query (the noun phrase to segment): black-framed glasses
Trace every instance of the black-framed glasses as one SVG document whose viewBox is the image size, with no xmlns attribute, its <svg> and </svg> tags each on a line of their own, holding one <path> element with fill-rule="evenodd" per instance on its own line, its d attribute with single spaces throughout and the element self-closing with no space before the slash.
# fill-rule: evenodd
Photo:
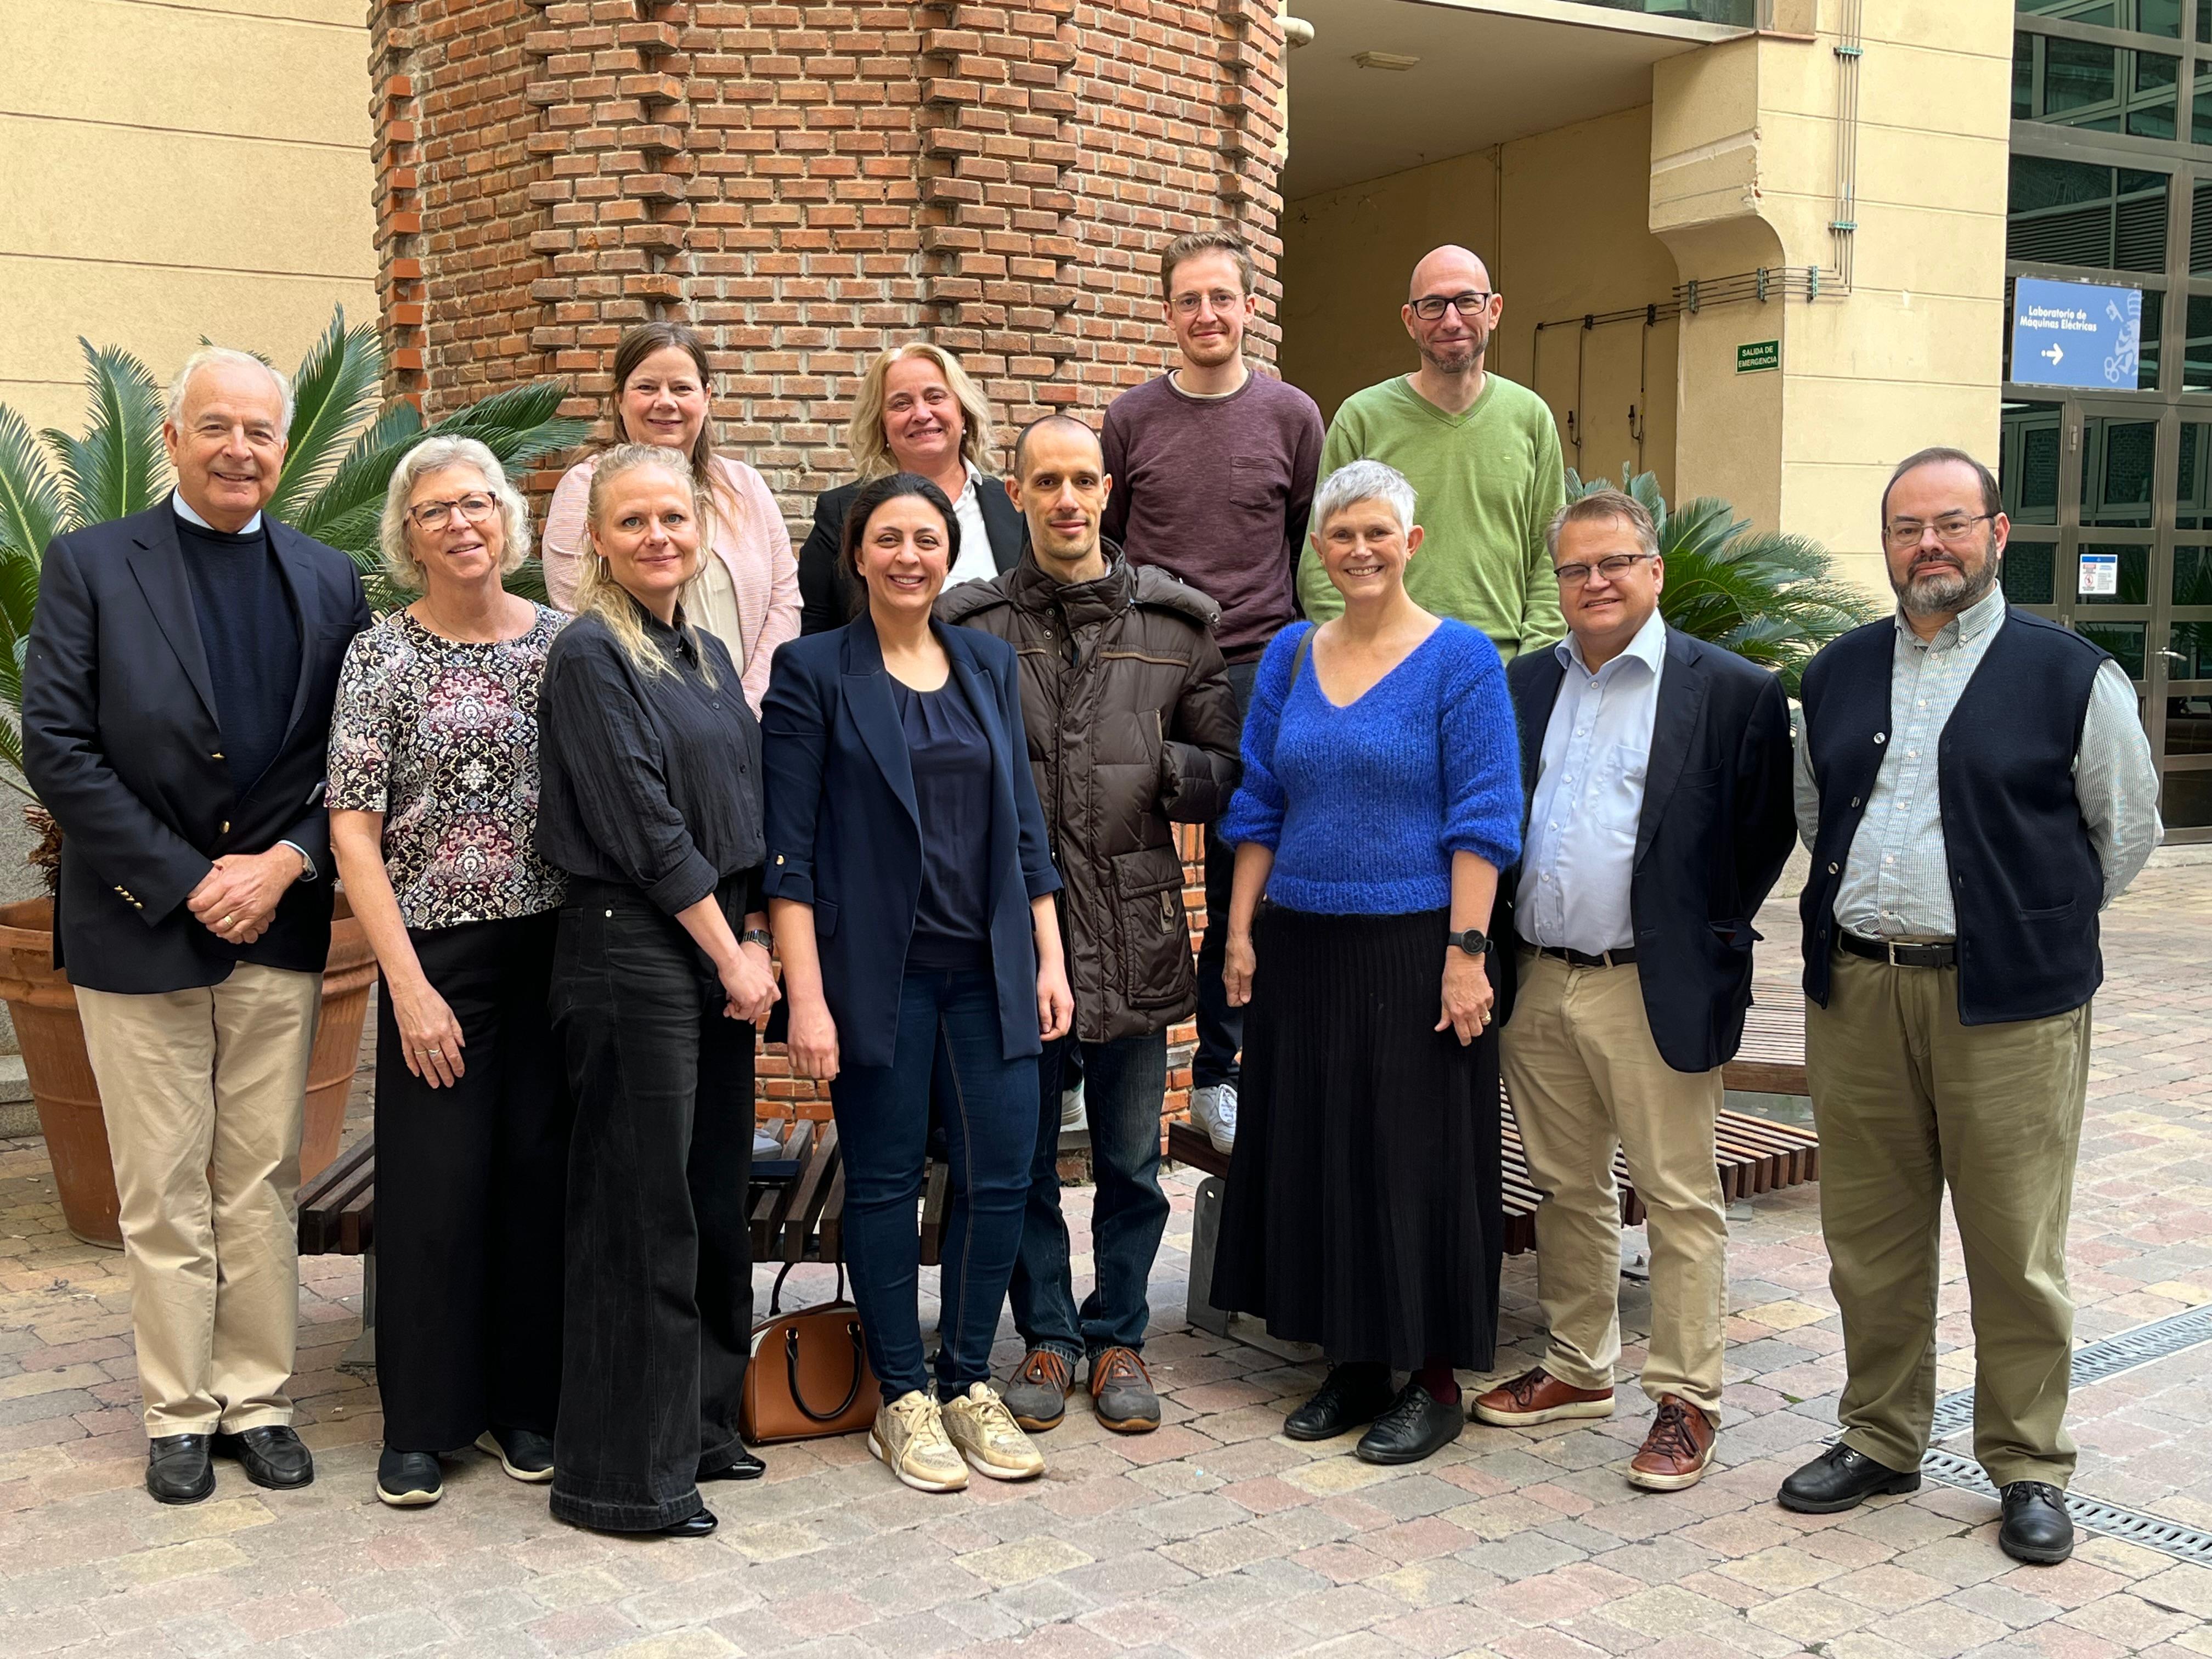
<svg viewBox="0 0 2212 1659">
<path fill-rule="evenodd" d="M 416 504 L 408 508 L 408 515 L 418 527 L 429 531 L 441 530 L 449 523 L 453 512 L 458 510 L 465 520 L 471 523 L 483 522 L 498 509 L 498 501 L 487 494 L 472 492 L 460 497 L 444 501 L 431 501 Z"/>
<path fill-rule="evenodd" d="M 1441 319 L 1448 308 L 1455 309 L 1464 319 L 1478 316 L 1493 297 L 1494 294 L 1471 290 L 1451 295 L 1425 295 L 1412 302 L 1412 307 L 1418 318 L 1431 321 Z"/>
<path fill-rule="evenodd" d="M 1906 518 L 1892 520 L 1884 526 L 1884 534 L 1891 544 L 1900 547 L 1917 545 L 1927 530 L 1932 528 L 1942 543 L 1955 545 L 1966 544 L 1977 526 L 1994 520 L 1996 514 L 1972 515 L 1949 513 L 1929 521 Z"/>
<path fill-rule="evenodd" d="M 1594 570 L 1609 581 L 1626 576 L 1638 562 L 1657 556 L 1651 553 L 1640 552 L 1632 555 L 1615 555 L 1601 559 L 1594 565 L 1574 563 L 1554 567 L 1554 574 L 1562 587 L 1579 586 L 1589 579 Z"/>
</svg>

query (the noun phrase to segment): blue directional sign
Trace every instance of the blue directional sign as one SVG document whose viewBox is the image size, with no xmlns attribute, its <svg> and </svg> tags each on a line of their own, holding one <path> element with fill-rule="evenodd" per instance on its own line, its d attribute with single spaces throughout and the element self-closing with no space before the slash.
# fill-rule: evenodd
<svg viewBox="0 0 2212 1659">
<path fill-rule="evenodd" d="M 2100 390 L 2137 390 L 2142 293 L 2135 288 L 2021 277 L 2015 283 L 2010 377 L 2015 383 Z"/>
</svg>

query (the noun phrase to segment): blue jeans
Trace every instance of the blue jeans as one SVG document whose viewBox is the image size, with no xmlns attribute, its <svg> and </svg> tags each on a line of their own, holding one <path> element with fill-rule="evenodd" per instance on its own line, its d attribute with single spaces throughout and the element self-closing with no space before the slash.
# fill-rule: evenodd
<svg viewBox="0 0 2212 1659">
<path fill-rule="evenodd" d="M 892 1063 L 883 1066 L 845 1066 L 830 1086 L 844 1168 L 843 1251 L 871 1363 L 887 1401 L 929 1387 L 918 1313 L 919 1237 L 917 1204 L 922 1191 L 933 1077 L 947 1137 L 951 1192 L 942 1241 L 938 1397 L 949 1400 L 989 1377 L 989 1354 L 1018 1247 L 1036 1125 L 1036 1060 L 1003 1059 L 994 977 L 985 971 L 908 972 L 903 981 Z"/>
<path fill-rule="evenodd" d="M 1166 1076 L 1166 1036 L 1164 1032 L 1101 1044 L 1076 1044 L 1072 1037 L 1049 1046 L 1041 1064 L 1037 1130 L 1020 1244 L 1009 1291 L 1014 1319 L 1027 1346 L 1052 1348 L 1073 1361 L 1116 1346 L 1141 1351 L 1149 1318 L 1147 1282 L 1170 1209 L 1158 1182 L 1162 1107 Z M 1062 1060 L 1070 1049 L 1080 1049 L 1096 1182 L 1091 1226 L 1097 1284 L 1079 1312 L 1071 1292 L 1070 1237 L 1061 1212 L 1056 1166 Z"/>
<path fill-rule="evenodd" d="M 1237 1083 L 1239 1077 L 1238 1054 L 1242 1045 L 1244 1010 L 1229 1006 L 1223 979 L 1227 922 L 1233 882 L 1234 848 L 1220 840 L 1210 824 L 1206 830 L 1204 848 L 1205 887 L 1207 923 L 1197 957 L 1196 1046 L 1192 1062 L 1193 1089 Z M 1240 725 L 1248 715 L 1258 664 L 1249 662 L 1225 665 Z"/>
</svg>

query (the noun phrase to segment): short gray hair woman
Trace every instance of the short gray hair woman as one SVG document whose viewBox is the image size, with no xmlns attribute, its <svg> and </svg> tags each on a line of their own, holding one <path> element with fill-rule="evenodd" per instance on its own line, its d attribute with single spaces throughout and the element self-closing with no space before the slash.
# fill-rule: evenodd
<svg viewBox="0 0 2212 1659">
<path fill-rule="evenodd" d="M 348 896 L 381 968 L 375 1110 L 380 1179 L 378 1255 L 386 1313 L 377 1356 L 386 1424 L 376 1495 L 395 1508 L 432 1504 L 442 1493 L 439 1454 L 476 1443 L 519 1480 L 548 1480 L 559 1389 L 564 1200 L 570 1107 L 547 1007 L 563 876 L 537 854 L 538 698 L 548 654 L 567 618 L 505 591 L 501 580 L 529 552 L 530 513 L 490 450 L 473 438 L 438 435 L 409 450 L 391 477 L 380 525 L 384 565 L 395 585 L 422 595 L 354 639 L 337 690 L 327 771 L 331 842 Z"/>
</svg>

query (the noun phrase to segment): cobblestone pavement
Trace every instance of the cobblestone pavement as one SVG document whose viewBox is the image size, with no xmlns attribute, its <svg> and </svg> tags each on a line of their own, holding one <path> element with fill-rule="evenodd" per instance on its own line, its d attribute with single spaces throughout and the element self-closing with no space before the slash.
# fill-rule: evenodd
<svg viewBox="0 0 2212 1659">
<path fill-rule="evenodd" d="M 1771 1504 L 1775 1483 L 1830 1431 L 1843 1364 L 1811 1188 L 1740 1204 L 1732 1218 L 1729 1420 L 1715 1475 L 1673 1497 L 1635 1494 L 1620 1477 L 1650 1410 L 1631 1384 L 1614 1420 L 1517 1432 L 1477 1426 L 1425 1467 L 1395 1472 L 1358 1464 L 1345 1443 L 1302 1447 L 1279 1437 L 1283 1412 L 1317 1379 L 1301 1357 L 1186 1332 L 1180 1322 L 1192 1181 L 1178 1175 L 1149 1352 L 1166 1401 L 1164 1427 L 1138 1439 L 1103 1432 L 1079 1401 L 1043 1443 L 1052 1467 L 1042 1483 L 930 1498 L 898 1487 L 854 1440 L 769 1449 L 766 1483 L 709 1490 L 723 1526 L 707 1543 L 609 1540 L 552 1523 L 542 1497 L 471 1454 L 450 1464 L 446 1502 L 405 1516 L 379 1506 L 369 1490 L 380 1424 L 374 1390 L 337 1368 L 358 1326 L 359 1264 L 334 1257 L 306 1263 L 298 1395 L 319 1480 L 304 1494 L 264 1493 L 223 1464 L 214 1500 L 166 1510 L 146 1498 L 122 1261 L 62 1231 L 39 1141 L 0 1142 L 0 1653 L 100 1655 L 720 1654 L 787 1653 L 845 1659 L 948 1653 L 1500 1656 L 2024 1656 L 2212 1655 L 2212 1569 L 2111 1538 L 2089 1537 L 2065 1566 L 2018 1568 L 1996 1550 L 1991 1500 L 1939 1484 L 1837 1517 L 1793 1516 Z M 2212 1301 L 2212 865 L 2154 868 L 2112 915 L 2071 1251 L 2082 1341 Z M 2202 1347 L 2077 1391 L 2073 1423 L 2085 1451 L 2076 1491 L 2212 1527 L 2205 1349 Z M 1945 1251 L 1942 1387 L 1970 1382 L 1972 1339 L 1954 1236 Z M 1536 1352 L 1532 1257 L 1507 1267 L 1504 1331 L 1513 1370 Z M 1762 980 L 1786 985 L 1788 923 L 1778 908 Z M 1632 1280 L 1623 1312 L 1633 1334 L 1649 1306 Z"/>
</svg>

